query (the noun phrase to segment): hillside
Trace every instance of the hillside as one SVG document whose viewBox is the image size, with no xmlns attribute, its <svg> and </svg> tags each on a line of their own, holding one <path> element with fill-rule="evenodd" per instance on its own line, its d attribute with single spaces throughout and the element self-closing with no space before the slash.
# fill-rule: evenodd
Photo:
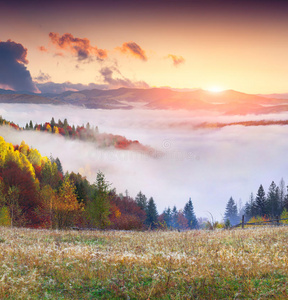
<svg viewBox="0 0 288 300">
<path fill-rule="evenodd" d="M 0 103 L 27 103 L 40 104 L 71 105 L 80 106 L 92 109 L 133 109 L 137 108 L 148 109 L 153 109 L 175 110 L 179 109 L 190 110 L 194 110 L 215 111 L 224 114 L 234 115 L 237 114 L 265 114 L 282 112 L 288 110 L 287 99 L 271 98 L 264 96 L 241 93 L 233 90 L 229 90 L 218 93 L 214 93 L 203 90 L 183 91 L 177 91 L 165 88 L 137 89 L 133 88 L 121 88 L 109 90 L 97 90 L 69 91 L 59 94 L 18 94 L 12 91 L 0 90 Z"/>
</svg>

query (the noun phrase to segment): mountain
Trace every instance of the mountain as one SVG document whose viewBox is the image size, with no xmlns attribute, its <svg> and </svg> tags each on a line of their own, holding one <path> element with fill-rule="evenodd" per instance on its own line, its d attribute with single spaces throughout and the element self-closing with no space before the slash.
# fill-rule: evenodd
<svg viewBox="0 0 288 300">
<path fill-rule="evenodd" d="M 120 89 L 102 90 L 96 89 L 92 90 L 74 91 L 69 91 L 59 94 L 20 94 L 12 91 L 0 90 L 0 103 L 30 103 L 83 106 L 87 108 L 102 109 L 133 109 L 137 108 L 148 109 L 156 109 L 173 110 L 177 109 L 215 111 L 220 113 L 233 115 L 238 114 L 264 114 L 288 111 L 288 106 L 287 99 L 277 98 L 270 98 L 260 95 L 247 94 L 231 90 L 215 93 L 199 89 L 186 91 L 178 91 L 166 88 L 134 89 L 136 88 L 118 88 Z"/>
</svg>

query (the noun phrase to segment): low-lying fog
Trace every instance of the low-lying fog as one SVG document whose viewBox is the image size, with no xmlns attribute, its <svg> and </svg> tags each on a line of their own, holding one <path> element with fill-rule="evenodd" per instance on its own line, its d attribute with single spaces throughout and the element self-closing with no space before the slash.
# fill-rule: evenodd
<svg viewBox="0 0 288 300">
<path fill-rule="evenodd" d="M 31 120 L 38 123 L 44 123 L 54 117 L 56 122 L 61 119 L 67 118 L 70 125 L 82 125 L 88 122 L 92 125 L 98 126 L 100 132 L 124 135 L 127 139 L 138 140 L 143 144 L 151 146 L 158 151 L 164 152 L 165 156 L 159 156 L 157 151 L 154 158 L 131 151 L 108 149 L 97 149 L 92 143 L 68 140 L 63 137 L 49 134 L 30 131 L 20 132 L 4 127 L 0 127 L 0 135 L 13 144 L 19 144 L 23 140 L 32 147 L 39 149 L 42 155 L 59 157 L 65 171 L 79 172 L 92 182 L 94 181 L 98 170 L 103 171 L 108 181 L 120 192 L 124 193 L 126 189 L 133 198 L 140 190 L 148 197 L 153 196 L 157 204 L 159 213 L 166 207 L 176 205 L 178 209 L 182 208 L 191 196 L 197 217 L 209 217 L 208 211 L 212 213 L 214 217 L 220 220 L 224 214 L 226 204 L 231 195 L 237 202 L 241 199 L 243 206 L 249 198 L 251 192 L 256 193 L 262 183 L 266 192 L 272 180 L 278 184 L 282 177 L 287 180 L 288 161 L 286 157 L 288 150 L 288 143 L 286 138 L 288 134 L 288 126 L 263 126 L 253 127 L 235 126 L 225 127 L 221 129 L 208 129 L 194 130 L 192 124 L 206 121 L 213 122 L 224 122 L 269 119 L 288 119 L 288 115 L 282 114 L 262 116 L 229 116 L 221 117 L 211 113 L 180 111 L 118 110 L 90 110 L 82 108 L 53 106 L 48 105 L 6 104 L 0 104 L 0 114 L 4 118 L 22 126 Z"/>
</svg>

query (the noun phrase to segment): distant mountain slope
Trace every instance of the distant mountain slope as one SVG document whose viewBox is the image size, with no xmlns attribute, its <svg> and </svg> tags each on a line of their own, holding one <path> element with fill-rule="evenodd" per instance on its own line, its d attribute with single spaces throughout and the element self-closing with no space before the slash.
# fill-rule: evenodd
<svg viewBox="0 0 288 300">
<path fill-rule="evenodd" d="M 209 92 L 201 89 L 189 91 L 176 91 L 171 89 L 165 88 L 137 89 L 131 88 L 119 88 L 121 89 L 103 90 L 98 90 L 68 91 L 61 94 L 18 94 L 12 91 L 0 90 L 0 103 L 28 103 L 74 105 L 97 109 L 131 109 L 135 108 L 154 109 L 176 109 L 197 110 L 216 111 L 225 114 L 265 114 L 286 111 L 288 110 L 287 99 L 277 98 L 270 98 L 259 95 L 254 95 L 237 92 L 238 91 L 229 90 L 218 93 Z"/>
</svg>

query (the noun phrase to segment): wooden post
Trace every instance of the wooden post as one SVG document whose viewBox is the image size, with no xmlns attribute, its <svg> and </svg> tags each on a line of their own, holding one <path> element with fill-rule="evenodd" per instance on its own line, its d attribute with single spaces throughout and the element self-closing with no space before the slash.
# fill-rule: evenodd
<svg viewBox="0 0 288 300">
<path fill-rule="evenodd" d="M 277 226 L 279 226 L 279 216 L 277 214 L 276 219 Z"/>
<path fill-rule="evenodd" d="M 244 215 L 242 215 L 242 229 L 244 229 Z"/>
</svg>

